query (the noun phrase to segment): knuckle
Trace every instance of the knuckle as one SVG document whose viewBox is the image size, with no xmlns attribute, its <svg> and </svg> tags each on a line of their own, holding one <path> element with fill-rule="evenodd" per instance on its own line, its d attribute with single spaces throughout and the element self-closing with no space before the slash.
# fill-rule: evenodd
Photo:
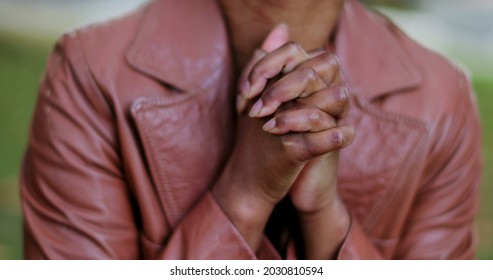
<svg viewBox="0 0 493 280">
<path fill-rule="evenodd" d="M 348 91 L 346 87 L 340 87 L 337 89 L 337 93 L 335 95 L 335 101 L 344 105 L 348 103 L 349 101 Z"/>
<path fill-rule="evenodd" d="M 342 133 L 338 130 L 336 130 L 331 133 L 329 137 L 329 145 L 333 148 L 337 148 L 342 146 L 344 142 L 344 137 Z"/>
<path fill-rule="evenodd" d="M 318 111 L 310 111 L 307 116 L 310 123 L 314 125 L 320 125 L 322 122 L 323 117 L 322 116 L 321 112 L 317 110 Z"/>
<path fill-rule="evenodd" d="M 280 139 L 281 147 L 285 150 L 293 146 L 293 142 L 291 138 L 287 135 L 283 135 Z"/>
<path fill-rule="evenodd" d="M 321 54 L 320 58 L 322 61 L 323 65 L 327 65 L 326 66 L 329 70 L 330 71 L 334 72 L 334 73 L 339 71 L 340 69 L 339 61 L 336 55 L 331 53 L 326 53 L 322 55 Z"/>
<path fill-rule="evenodd" d="M 319 72 L 319 76 L 323 79 L 326 84 L 330 84 L 334 83 L 334 82 L 338 76 L 340 71 L 339 66 L 335 61 L 334 58 L 336 56 L 330 53 L 325 53 L 316 58 L 316 61 L 313 62 Z"/>
<path fill-rule="evenodd" d="M 316 71 L 316 70 L 311 67 L 307 67 L 303 68 L 303 75 L 305 79 L 312 81 L 318 80 L 318 75 Z"/>
<path fill-rule="evenodd" d="M 339 68 L 340 63 L 338 58 L 335 54 L 331 53 L 329 53 L 327 59 L 329 64 L 334 66 L 335 67 Z"/>
<path fill-rule="evenodd" d="M 328 128 L 333 128 L 337 126 L 336 119 L 337 118 L 330 117 L 327 122 L 328 124 Z"/>
<path fill-rule="evenodd" d="M 297 165 L 305 163 L 306 161 L 310 159 L 306 152 L 306 148 L 302 147 L 300 144 L 299 137 L 291 136 L 285 136 L 281 138 L 281 145 L 284 153 L 287 157 L 287 160 L 293 164 Z"/>
<path fill-rule="evenodd" d="M 283 151 L 283 152 L 288 153 L 296 149 L 297 145 L 297 143 L 294 136 L 287 134 L 289 135 L 285 135 L 281 136 L 280 141 L 281 147 Z"/>
<path fill-rule="evenodd" d="M 297 43 L 293 41 L 289 41 L 289 42 L 285 44 L 287 45 L 290 51 L 290 52 L 295 53 L 293 52 L 298 52 L 301 48 L 301 46 Z"/>
</svg>

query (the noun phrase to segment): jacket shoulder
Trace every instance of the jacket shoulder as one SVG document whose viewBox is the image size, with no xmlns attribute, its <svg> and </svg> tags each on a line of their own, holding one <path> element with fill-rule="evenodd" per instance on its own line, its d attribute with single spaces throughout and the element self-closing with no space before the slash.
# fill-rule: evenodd
<svg viewBox="0 0 493 280">
<path fill-rule="evenodd" d="M 122 68 L 126 63 L 126 53 L 137 35 L 138 29 L 143 18 L 146 12 L 146 5 L 137 10 L 125 15 L 107 21 L 86 26 L 64 35 L 57 44 L 65 50 L 65 55 L 70 56 L 77 52 L 83 57 L 84 61 L 92 75 L 97 80 L 104 80 L 106 76 Z"/>
<path fill-rule="evenodd" d="M 479 116 L 477 102 L 468 72 L 457 63 L 441 54 L 425 47 L 409 37 L 401 31 L 393 24 L 389 22 L 389 28 L 398 39 L 403 49 L 420 72 L 421 80 L 419 85 L 412 90 L 396 94 L 381 103 L 383 108 L 422 121 L 425 125 L 429 134 L 430 145 L 427 172 L 435 176 L 445 167 L 454 156 L 459 148 L 473 150 L 480 145 L 480 133 Z M 476 162 L 478 158 L 474 158 L 471 164 Z M 478 155 L 471 152 L 470 155 Z"/>
<path fill-rule="evenodd" d="M 130 13 L 107 21 L 86 26 L 79 29 L 73 32 L 80 38 L 83 50 L 87 54 L 93 56 L 98 53 L 100 56 L 105 55 L 106 59 L 112 57 L 128 48 L 136 36 L 142 20 L 146 13 L 147 6 L 144 6 Z"/>
<path fill-rule="evenodd" d="M 431 128 L 435 127 L 440 122 L 453 119 L 458 106 L 467 105 L 471 107 L 476 107 L 474 94 L 470 86 L 470 79 L 466 70 L 457 63 L 441 54 L 422 45 L 404 33 L 388 19 L 384 18 L 392 35 L 396 37 L 400 45 L 420 73 L 420 82 L 418 86 L 406 94 L 406 92 L 398 94 L 394 101 L 389 100 L 389 103 L 398 106 L 389 106 L 385 109 L 393 110 L 423 121 Z"/>
</svg>

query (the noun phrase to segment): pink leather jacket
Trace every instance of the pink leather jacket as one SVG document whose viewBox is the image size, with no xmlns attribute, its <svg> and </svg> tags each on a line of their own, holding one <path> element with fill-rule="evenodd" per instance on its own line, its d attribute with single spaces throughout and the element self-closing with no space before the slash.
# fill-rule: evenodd
<svg viewBox="0 0 493 280">
<path fill-rule="evenodd" d="M 26 258 L 36 259 L 275 259 L 287 256 L 274 240 L 265 237 L 258 252 L 253 252 L 211 196 L 209 189 L 220 173 L 231 148 L 235 118 L 232 61 L 225 24 L 215 0 L 158 0 L 133 13 L 110 22 L 82 29 L 62 37 L 50 58 L 40 90 L 21 177 Z M 464 259 L 473 257 L 476 243 L 474 226 L 481 166 L 480 129 L 474 97 L 466 77 L 456 66 L 408 38 L 385 18 L 367 10 L 356 1 L 347 0 L 338 27 L 335 47 L 352 99 L 347 122 L 355 127 L 357 134 L 353 143 L 341 152 L 338 189 L 351 215 L 351 225 L 338 254 L 338 259 Z"/>
</svg>

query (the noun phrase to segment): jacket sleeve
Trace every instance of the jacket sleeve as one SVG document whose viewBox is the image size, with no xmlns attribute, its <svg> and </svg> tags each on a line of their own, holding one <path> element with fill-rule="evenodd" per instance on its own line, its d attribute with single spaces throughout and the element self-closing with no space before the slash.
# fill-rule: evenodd
<svg viewBox="0 0 493 280">
<path fill-rule="evenodd" d="M 376 248 L 370 239 L 366 234 L 357 220 L 351 215 L 351 221 L 349 230 L 345 238 L 337 256 L 337 260 L 380 260 L 384 258 Z"/>
<path fill-rule="evenodd" d="M 242 236 L 222 210 L 208 191 L 202 198 L 200 202 L 195 205 L 173 232 L 169 241 L 166 247 L 159 258 L 164 259 L 206 259 L 210 260 L 217 259 L 280 259 L 279 254 L 270 242 L 267 237 L 264 236 L 257 253 L 253 251 Z"/>
<path fill-rule="evenodd" d="M 127 182 L 117 142 L 117 132 L 112 109 L 88 68 L 76 34 L 64 36 L 58 43 L 49 59 L 46 73 L 41 86 L 30 130 L 30 136 L 20 178 L 23 210 L 25 257 L 29 259 L 135 259 L 147 257 L 142 247 L 141 233 L 135 208 L 135 200 Z M 171 234 L 160 256 L 151 256 L 166 259 L 232 259 L 279 258 L 266 238 L 259 252 L 254 253 L 224 214 L 210 194 L 206 193 Z"/>
<path fill-rule="evenodd" d="M 99 89 L 91 77 L 82 54 L 78 49 L 78 38 L 74 33 L 61 38 L 48 61 L 44 79 L 41 85 L 35 110 L 32 120 L 27 150 L 24 160 L 20 179 L 24 222 L 24 245 L 25 257 L 29 259 L 125 259 L 138 257 L 139 252 L 137 227 L 132 215 L 131 199 L 125 180 L 115 142 L 116 134 L 112 121 L 111 111 Z"/>
<path fill-rule="evenodd" d="M 481 131 L 475 97 L 466 78 L 462 74 L 457 78 L 458 90 L 451 98 L 456 98 L 456 107 L 454 111 L 447 112 L 441 125 L 434 130 L 432 149 L 424 172 L 430 175 L 423 176 L 421 185 L 416 196 L 402 235 L 396 244 L 392 258 L 397 259 L 470 259 L 474 257 L 476 242 L 476 236 L 474 230 L 474 221 L 477 209 L 482 159 L 481 158 Z M 352 223 L 348 234 L 339 252 L 338 259 L 378 259 L 383 258 L 356 220 L 352 218 Z"/>
</svg>

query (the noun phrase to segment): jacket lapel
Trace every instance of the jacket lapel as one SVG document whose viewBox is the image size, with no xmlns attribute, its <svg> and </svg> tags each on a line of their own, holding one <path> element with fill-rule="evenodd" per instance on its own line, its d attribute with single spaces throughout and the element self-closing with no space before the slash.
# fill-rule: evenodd
<svg viewBox="0 0 493 280">
<path fill-rule="evenodd" d="M 356 0 L 346 0 L 343 12 L 340 19 L 336 39 L 336 53 L 340 59 L 342 71 L 348 85 L 352 91 L 365 98 L 374 99 L 384 95 L 392 94 L 404 90 L 414 88 L 420 84 L 421 78 L 419 70 L 403 49 L 397 38 L 402 35 L 399 30 L 375 14 L 368 12 Z"/>
<path fill-rule="evenodd" d="M 128 63 L 136 69 L 161 81 L 181 91 L 187 91 L 195 88 L 206 82 L 209 75 L 222 66 L 229 52 L 227 32 L 220 9 L 215 0 L 158 0 L 150 4 L 134 43 L 127 54 Z M 370 99 L 414 88 L 421 83 L 420 71 L 403 49 L 396 37 L 401 35 L 399 30 L 374 14 L 367 11 L 355 0 L 346 0 L 338 27 L 335 47 L 345 79 L 353 92 Z M 375 73 L 379 73 L 379 78 L 375 79 Z"/>
<path fill-rule="evenodd" d="M 136 39 L 127 54 L 127 62 L 136 69 L 159 80 L 164 81 L 169 85 L 181 91 L 190 91 L 204 84 L 213 72 L 222 67 L 228 52 L 227 33 L 219 7 L 214 0 L 158 0 L 151 3 L 147 8 L 147 13 L 144 18 Z"/>
<path fill-rule="evenodd" d="M 347 86 L 352 94 L 352 103 L 346 122 L 354 126 L 357 132 L 352 144 L 341 151 L 339 174 L 339 192 L 345 203 L 362 225 L 365 230 L 374 240 L 392 238 L 399 235 L 395 230 L 404 221 L 396 220 L 392 223 L 385 223 L 385 227 L 380 225 L 379 221 L 392 203 L 400 203 L 399 199 L 414 195 L 410 186 L 415 185 L 423 166 L 422 161 L 424 157 L 429 137 L 429 129 L 422 120 L 394 112 L 385 111 L 375 101 L 379 98 L 392 96 L 404 92 L 415 94 L 420 91 L 421 75 L 419 67 L 411 58 L 410 54 L 406 52 L 410 41 L 394 26 L 383 18 L 366 10 L 356 0 L 346 0 L 343 13 L 340 19 L 335 43 L 336 53 L 340 60 L 341 70 Z M 399 208 L 406 212 L 406 205 Z"/>
<path fill-rule="evenodd" d="M 232 66 L 226 29 L 221 12 L 215 0 L 157 0 L 149 4 L 134 42 L 127 53 L 127 62 L 136 70 L 167 85 L 168 88 L 149 98 L 136 98 L 131 110 L 131 115 L 135 123 L 151 177 L 169 225 L 174 228 L 218 175 L 230 145 L 230 132 L 232 128 L 232 96 L 230 92 L 230 82 L 232 78 Z"/>
</svg>

